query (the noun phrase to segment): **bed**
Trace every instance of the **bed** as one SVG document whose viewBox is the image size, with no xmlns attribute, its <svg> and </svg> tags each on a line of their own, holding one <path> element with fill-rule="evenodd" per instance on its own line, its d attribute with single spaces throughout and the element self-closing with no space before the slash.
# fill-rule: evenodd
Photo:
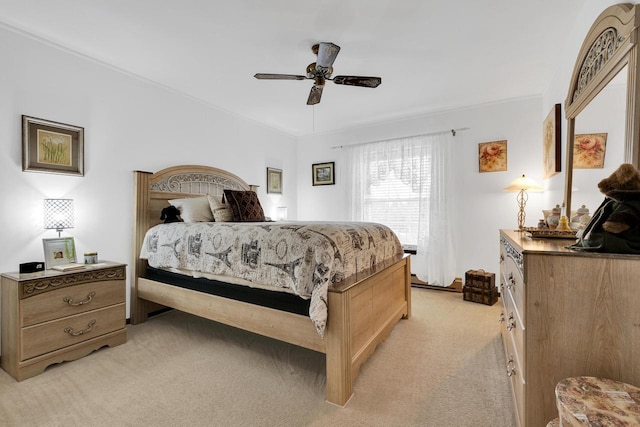
<svg viewBox="0 0 640 427">
<path fill-rule="evenodd" d="M 276 306 L 260 305 L 240 299 L 232 299 L 225 295 L 215 295 L 190 287 L 177 286 L 165 277 L 158 278 L 141 255 L 146 244 L 145 237 L 161 223 L 160 217 L 169 200 L 207 196 L 220 199 L 226 190 L 245 191 L 256 189 L 235 175 L 214 167 L 186 165 L 167 168 L 155 173 L 134 171 L 134 216 L 133 261 L 131 271 L 131 324 L 145 322 L 150 313 L 169 307 L 326 354 L 327 401 L 340 406 L 345 406 L 353 392 L 353 383 L 358 374 L 359 368 L 389 334 L 398 321 L 411 315 L 410 261 L 408 256 L 400 253 L 374 263 L 370 267 L 332 281 L 326 286 L 326 323 L 320 326 L 308 315 Z M 276 227 L 275 223 L 263 224 L 263 228 Z M 227 285 L 231 288 L 248 288 L 240 285 Z M 260 288 L 247 293 L 259 293 Z"/>
</svg>

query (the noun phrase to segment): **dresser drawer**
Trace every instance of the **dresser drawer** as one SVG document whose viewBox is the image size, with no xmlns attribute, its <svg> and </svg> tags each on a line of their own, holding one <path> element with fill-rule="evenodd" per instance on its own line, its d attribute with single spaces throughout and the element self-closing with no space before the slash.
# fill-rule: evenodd
<svg viewBox="0 0 640 427">
<path fill-rule="evenodd" d="M 99 336 L 116 330 L 125 328 L 125 303 L 115 305 L 31 326 L 23 328 L 21 332 L 23 345 L 22 350 L 21 360 L 25 360 Z"/>
<path fill-rule="evenodd" d="M 523 375 L 523 370 L 520 364 L 521 356 L 517 351 L 512 335 L 507 329 L 506 321 L 502 323 L 502 331 L 503 343 L 505 348 L 506 362 L 506 374 L 508 375 L 511 388 L 519 426 L 524 426 L 525 412 L 525 381 Z"/>
<path fill-rule="evenodd" d="M 506 289 L 502 296 L 503 305 L 504 327 L 506 331 L 513 343 L 514 355 L 517 359 L 516 361 L 522 375 L 523 379 L 526 379 L 524 361 L 522 358 L 524 354 L 524 326 L 521 320 L 521 317 L 514 303 L 510 290 Z"/>
<path fill-rule="evenodd" d="M 509 291 L 512 297 L 515 307 L 519 314 L 524 314 L 523 310 L 525 302 L 524 288 L 525 286 L 522 274 L 512 254 L 504 246 L 501 255 L 501 273 L 502 291 L 504 292 L 505 289 Z M 524 322 L 524 317 L 521 315 L 521 321 Z"/>
<path fill-rule="evenodd" d="M 75 286 L 58 289 L 26 298 L 21 300 L 22 320 L 22 326 L 30 326 L 35 324 L 108 306 L 125 302 L 125 288 L 120 280 L 87 283 Z"/>
</svg>

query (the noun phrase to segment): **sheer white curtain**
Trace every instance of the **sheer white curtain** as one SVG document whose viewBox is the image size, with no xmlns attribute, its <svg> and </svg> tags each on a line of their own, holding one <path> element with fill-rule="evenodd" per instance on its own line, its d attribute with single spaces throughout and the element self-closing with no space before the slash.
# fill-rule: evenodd
<svg viewBox="0 0 640 427">
<path fill-rule="evenodd" d="M 452 192 L 452 153 L 453 135 L 448 132 L 435 135 L 429 135 L 348 146 L 344 146 L 347 173 L 349 209 L 351 220 L 380 222 L 391 227 L 398 235 L 403 244 L 417 244 L 417 254 L 412 261 L 412 271 L 421 280 L 436 286 L 449 286 L 455 278 L 455 258 L 452 221 L 454 210 Z"/>
</svg>

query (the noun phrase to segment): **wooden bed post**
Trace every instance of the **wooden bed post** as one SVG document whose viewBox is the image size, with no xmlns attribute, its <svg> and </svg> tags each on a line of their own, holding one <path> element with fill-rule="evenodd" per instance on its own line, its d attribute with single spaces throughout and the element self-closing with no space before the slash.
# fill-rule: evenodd
<svg viewBox="0 0 640 427">
<path fill-rule="evenodd" d="M 405 299 L 407 304 L 406 313 L 403 317 L 405 319 L 409 319 L 411 316 L 411 261 L 410 263 L 411 258 L 409 255 L 406 259 L 406 263 L 404 268 L 405 274 Z"/>
<path fill-rule="evenodd" d="M 131 285 L 130 318 L 131 324 L 136 324 L 146 321 L 148 313 L 147 306 L 143 301 L 138 299 L 138 279 L 144 270 L 146 261 L 139 257 L 145 234 L 149 227 L 149 220 L 147 212 L 149 211 L 149 178 L 152 173 L 140 171 L 134 171 L 134 216 L 133 249 L 132 247 L 133 259 L 131 265 Z"/>
<path fill-rule="evenodd" d="M 326 376 L 327 380 L 326 391 L 327 401 L 340 406 L 345 406 L 352 395 L 352 386 L 353 380 L 352 375 L 351 336 L 350 329 L 351 309 L 349 289 L 341 293 L 328 291 L 329 322 L 327 323 L 326 338 Z"/>
</svg>

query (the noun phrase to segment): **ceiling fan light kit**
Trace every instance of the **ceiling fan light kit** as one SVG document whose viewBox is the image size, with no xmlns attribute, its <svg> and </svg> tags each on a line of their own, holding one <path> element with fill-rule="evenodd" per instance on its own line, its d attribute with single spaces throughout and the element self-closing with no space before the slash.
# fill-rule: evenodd
<svg viewBox="0 0 640 427">
<path fill-rule="evenodd" d="M 332 78 L 333 70 L 332 66 L 340 50 L 340 47 L 331 42 L 322 42 L 312 46 L 312 52 L 317 55 L 317 60 L 307 66 L 306 75 L 258 73 L 253 76 L 261 80 L 302 80 L 309 79 L 314 80 L 314 84 L 311 89 L 307 102 L 308 105 L 314 105 L 320 102 L 323 90 L 326 80 L 332 81 L 336 84 L 374 88 L 380 85 L 382 79 L 379 77 L 355 76 L 336 76 Z"/>
</svg>

